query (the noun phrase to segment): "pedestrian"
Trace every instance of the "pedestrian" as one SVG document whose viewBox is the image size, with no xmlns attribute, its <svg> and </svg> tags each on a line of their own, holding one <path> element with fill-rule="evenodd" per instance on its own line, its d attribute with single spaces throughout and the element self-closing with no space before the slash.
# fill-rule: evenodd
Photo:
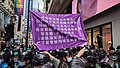
<svg viewBox="0 0 120 68">
<path fill-rule="evenodd" d="M 102 39 L 102 35 L 101 37 L 98 33 L 97 35 L 96 39 L 97 37 L 98 48 L 103 48 Z"/>
</svg>

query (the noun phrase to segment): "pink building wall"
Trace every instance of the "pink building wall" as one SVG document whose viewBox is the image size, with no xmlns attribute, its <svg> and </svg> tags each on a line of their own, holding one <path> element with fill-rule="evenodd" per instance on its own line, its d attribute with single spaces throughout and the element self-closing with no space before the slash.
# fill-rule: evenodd
<svg viewBox="0 0 120 68">
<path fill-rule="evenodd" d="M 97 14 L 113 6 L 119 3 L 120 3 L 120 0 L 98 0 L 97 10 Z"/>
<path fill-rule="evenodd" d="M 97 6 L 97 10 L 96 14 L 97 14 L 115 5 L 119 3 L 120 3 L 120 0 L 98 0 Z M 72 5 L 72 13 L 75 14 L 77 13 L 77 8 L 76 10 L 77 2 L 79 0 L 73 0 Z"/>
</svg>

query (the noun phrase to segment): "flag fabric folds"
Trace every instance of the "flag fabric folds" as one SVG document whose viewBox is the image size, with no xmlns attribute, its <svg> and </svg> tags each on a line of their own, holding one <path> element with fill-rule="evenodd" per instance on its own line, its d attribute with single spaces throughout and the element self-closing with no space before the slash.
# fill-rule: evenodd
<svg viewBox="0 0 120 68">
<path fill-rule="evenodd" d="M 32 26 L 32 30 L 33 40 L 36 45 L 37 46 L 39 50 L 54 50 L 58 49 L 69 48 L 74 47 L 87 45 L 87 39 L 86 34 L 84 28 L 83 21 L 82 23 L 81 15 L 79 14 L 50 14 L 38 12 L 32 11 L 30 13 Z"/>
<path fill-rule="evenodd" d="M 81 13 L 83 20 L 87 19 L 92 16 L 96 14 L 97 10 L 97 6 L 98 0 L 73 0 L 72 7 L 72 13 L 75 13 L 73 14 L 77 13 Z"/>
</svg>

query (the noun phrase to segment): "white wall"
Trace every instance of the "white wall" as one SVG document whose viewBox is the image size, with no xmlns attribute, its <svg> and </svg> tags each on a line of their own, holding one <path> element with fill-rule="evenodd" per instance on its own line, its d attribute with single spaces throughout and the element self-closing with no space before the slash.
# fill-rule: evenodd
<svg viewBox="0 0 120 68">
<path fill-rule="evenodd" d="M 113 43 L 116 48 L 119 44 L 120 46 L 120 18 L 118 19 L 113 21 L 112 28 L 113 39 Z M 120 14 L 119 12 L 118 16 Z"/>
<path fill-rule="evenodd" d="M 110 13 L 105 13 L 107 14 L 100 17 L 99 18 L 86 23 L 85 22 L 85 27 L 86 29 L 97 26 L 103 24 L 107 23 L 112 22 L 112 32 L 113 46 L 116 47 L 118 46 L 116 45 L 120 45 L 120 9 L 115 11 Z"/>
</svg>

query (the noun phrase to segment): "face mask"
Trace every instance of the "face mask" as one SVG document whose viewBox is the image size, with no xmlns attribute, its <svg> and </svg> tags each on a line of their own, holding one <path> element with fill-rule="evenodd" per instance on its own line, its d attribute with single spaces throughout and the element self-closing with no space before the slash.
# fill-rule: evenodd
<svg viewBox="0 0 120 68">
<path fill-rule="evenodd" d="M 70 58 L 67 58 L 68 63 L 69 62 L 73 61 L 72 60 L 71 56 Z"/>
</svg>

